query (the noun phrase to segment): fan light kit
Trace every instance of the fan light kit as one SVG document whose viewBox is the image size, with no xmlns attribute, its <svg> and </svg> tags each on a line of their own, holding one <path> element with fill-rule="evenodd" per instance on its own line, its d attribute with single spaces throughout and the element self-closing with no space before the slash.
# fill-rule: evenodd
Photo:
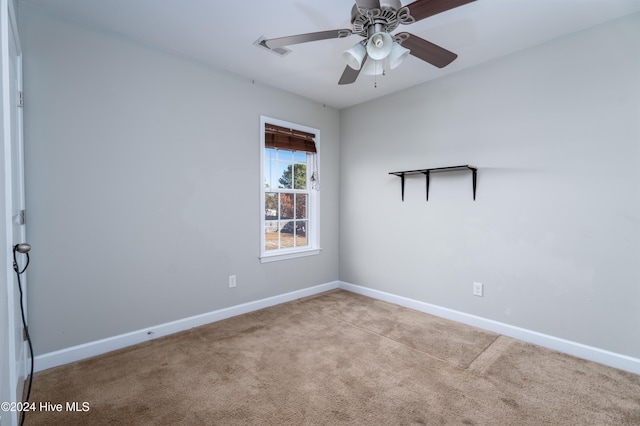
<svg viewBox="0 0 640 426">
<path fill-rule="evenodd" d="M 337 38 L 342 38 L 355 34 L 365 38 L 342 53 L 343 58 L 347 65 L 338 83 L 342 85 L 354 83 L 361 72 L 367 75 L 383 75 L 385 68 L 394 69 L 410 54 L 439 68 L 446 66 L 457 58 L 456 54 L 407 32 L 403 32 L 393 35 L 389 34 L 401 24 L 407 25 L 448 10 L 470 3 L 476 0 L 417 0 L 403 7 L 400 0 L 356 0 L 351 13 L 352 29 L 341 29 L 302 34 L 272 39 L 261 38 L 256 41 L 257 45 L 274 51 L 281 50 L 286 46 L 314 41 Z"/>
</svg>

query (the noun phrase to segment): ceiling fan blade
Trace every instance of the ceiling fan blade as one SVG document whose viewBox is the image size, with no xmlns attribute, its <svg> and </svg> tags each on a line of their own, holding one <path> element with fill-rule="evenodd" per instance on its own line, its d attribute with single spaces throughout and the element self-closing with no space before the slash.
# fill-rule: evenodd
<svg viewBox="0 0 640 426">
<path fill-rule="evenodd" d="M 363 9 L 380 9 L 380 4 L 379 0 L 355 0 L 355 2 L 358 8 Z"/>
<path fill-rule="evenodd" d="M 362 66 L 360 69 L 356 70 L 347 65 L 338 83 L 339 85 L 343 85 L 350 84 L 354 83 L 359 75 L 359 74 L 362 69 Z M 362 65 L 364 65 L 368 58 L 368 54 L 367 56 L 366 52 L 361 62 Z"/>
<path fill-rule="evenodd" d="M 351 35 L 352 33 L 351 29 L 336 29 L 338 30 L 333 30 L 310 33 L 289 36 L 264 40 L 263 43 L 270 49 L 314 41 L 346 37 Z"/>
<path fill-rule="evenodd" d="M 405 7 L 409 10 L 411 16 L 417 21 L 421 20 L 448 10 L 476 1 L 477 0 L 417 0 L 409 4 Z"/>
<path fill-rule="evenodd" d="M 443 68 L 457 58 L 457 54 L 449 51 L 441 47 L 412 34 L 404 32 L 395 36 L 402 39 L 401 45 L 410 50 L 410 54 L 439 68 Z"/>
<path fill-rule="evenodd" d="M 360 72 L 360 70 L 355 70 L 347 65 L 338 83 L 340 85 L 342 85 L 351 84 L 355 82 Z M 363 60 L 363 64 L 364 62 L 366 60 Z"/>
</svg>

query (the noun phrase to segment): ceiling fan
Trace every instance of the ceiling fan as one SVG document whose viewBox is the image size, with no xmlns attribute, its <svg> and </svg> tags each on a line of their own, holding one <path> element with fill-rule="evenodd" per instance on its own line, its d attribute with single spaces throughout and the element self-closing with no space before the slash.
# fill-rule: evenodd
<svg viewBox="0 0 640 426">
<path fill-rule="evenodd" d="M 343 53 L 347 65 L 338 83 L 341 85 L 354 83 L 361 72 L 370 75 L 383 74 L 386 66 L 392 69 L 396 67 L 410 54 L 439 68 L 446 66 L 457 58 L 456 54 L 421 38 L 407 32 L 401 32 L 394 35 L 389 34 L 401 24 L 407 25 L 448 10 L 458 7 L 477 0 L 417 0 L 403 7 L 400 0 L 355 0 L 351 15 L 352 28 L 332 30 L 261 40 L 259 44 L 269 49 L 276 49 L 291 45 L 327 39 L 342 38 L 355 34 L 365 38 Z"/>
</svg>

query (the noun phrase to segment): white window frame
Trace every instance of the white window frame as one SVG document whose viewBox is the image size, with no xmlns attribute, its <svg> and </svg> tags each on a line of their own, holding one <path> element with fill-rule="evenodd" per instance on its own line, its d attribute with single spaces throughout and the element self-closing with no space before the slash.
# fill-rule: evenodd
<svg viewBox="0 0 640 426">
<path fill-rule="evenodd" d="M 265 116 L 260 116 L 260 253 L 259 258 L 262 263 L 291 259 L 319 254 L 321 250 L 320 245 L 320 192 L 319 187 L 315 188 L 310 188 L 309 192 L 308 207 L 308 224 L 307 222 L 308 235 L 307 246 L 272 250 L 265 250 L 265 193 L 270 192 L 265 186 L 264 180 L 265 142 L 265 124 L 269 124 L 315 134 L 315 138 L 316 154 L 315 163 L 317 175 L 321 177 L 320 170 L 320 131 L 317 129 L 281 120 Z M 307 169 L 308 176 L 313 172 L 308 167 Z M 310 187 L 311 181 L 309 177 L 307 181 Z"/>
</svg>

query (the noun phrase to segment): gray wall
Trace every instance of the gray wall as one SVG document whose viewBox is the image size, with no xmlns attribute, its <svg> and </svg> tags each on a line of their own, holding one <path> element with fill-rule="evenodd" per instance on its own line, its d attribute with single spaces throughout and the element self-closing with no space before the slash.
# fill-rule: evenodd
<svg viewBox="0 0 640 426">
<path fill-rule="evenodd" d="M 637 169 L 640 159 L 640 15 L 636 14 L 406 91 L 342 111 L 340 280 L 365 286 L 635 357 L 640 357 L 640 180 Z M 404 204 L 400 197 L 400 179 L 387 172 L 472 163 L 479 167 L 477 202 L 472 201 L 471 173 L 440 174 L 432 177 L 429 203 L 425 202 L 424 176 L 408 179 Z M 471 295 L 474 280 L 485 284 L 485 297 Z"/>
<path fill-rule="evenodd" d="M 342 112 L 123 39 L 41 14 L 38 8 L 21 5 L 21 26 L 25 56 L 25 122 L 29 239 L 33 246 L 29 296 L 31 332 L 39 354 L 338 279 L 640 358 L 640 263 L 640 180 L 634 170 L 640 158 L 640 14 L 617 21 Z M 267 264 L 259 264 L 259 114 L 320 128 L 322 135 L 322 252 L 319 256 Z M 470 163 L 479 166 L 478 199 L 473 203 L 469 173 L 434 175 L 428 204 L 424 200 L 424 178 L 408 179 L 404 204 L 400 200 L 400 180 L 389 171 Z M 472 296 L 472 281 L 485 283 L 485 297 Z M 238 274 L 238 288 L 228 290 L 227 275 Z M 592 54 L 605 51 L 604 60 Z"/>
<path fill-rule="evenodd" d="M 38 9 L 21 3 L 21 32 L 24 46 L 26 171 L 29 240 L 33 247 L 30 271 L 29 314 L 36 355 L 211 311 L 336 280 L 338 276 L 339 112 L 302 98 L 238 78 L 104 32 L 89 29 L 45 15 Z M 259 118 L 261 114 L 313 127 L 321 130 L 321 241 L 321 255 L 261 265 L 258 261 L 260 234 Z M 228 289 L 229 274 L 237 274 L 237 289 Z"/>
</svg>

